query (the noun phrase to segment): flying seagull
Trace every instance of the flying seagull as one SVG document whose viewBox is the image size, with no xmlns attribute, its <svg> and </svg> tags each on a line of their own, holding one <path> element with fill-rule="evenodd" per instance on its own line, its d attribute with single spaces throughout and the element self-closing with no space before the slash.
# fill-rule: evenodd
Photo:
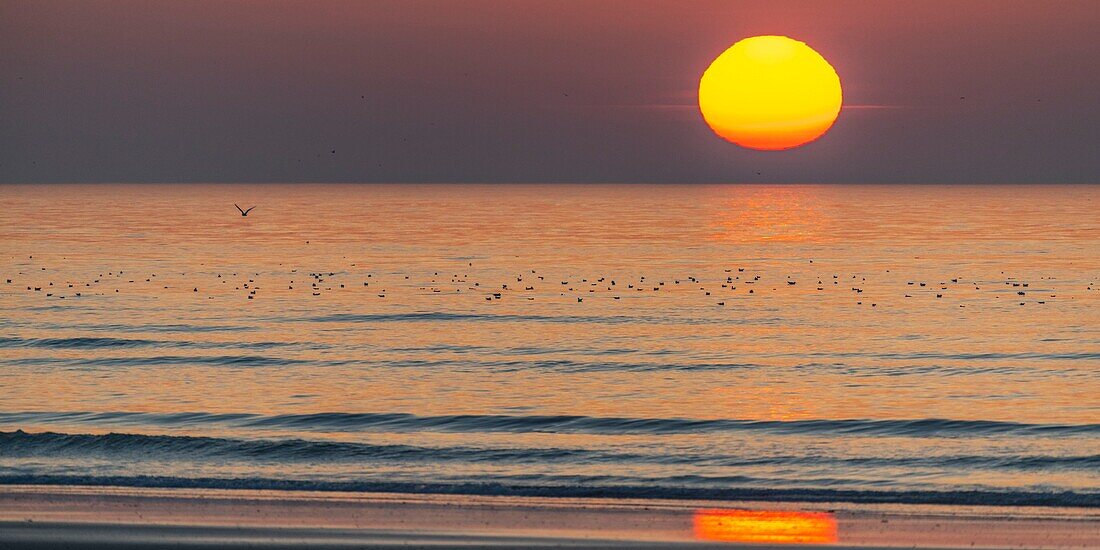
<svg viewBox="0 0 1100 550">
<path fill-rule="evenodd" d="M 246 210 L 242 210 L 237 204 L 233 204 L 240 212 L 242 216 L 247 216 L 250 211 L 255 208 L 255 206 L 251 207 L 250 208 Z"/>
</svg>

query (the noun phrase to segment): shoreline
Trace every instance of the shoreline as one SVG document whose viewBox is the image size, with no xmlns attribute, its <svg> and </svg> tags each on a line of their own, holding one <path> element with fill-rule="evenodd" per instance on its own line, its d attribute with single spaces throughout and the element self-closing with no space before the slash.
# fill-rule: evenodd
<svg viewBox="0 0 1100 550">
<path fill-rule="evenodd" d="M 168 476 L 135 476 L 11 475 L 0 474 L 0 487 L 84 487 L 90 490 L 106 487 L 155 490 L 159 489 L 209 491 L 281 491 L 291 494 L 315 493 L 322 494 L 348 493 L 359 494 L 444 495 L 456 497 L 502 497 L 568 499 L 656 500 L 710 502 L 735 501 L 741 502 L 848 503 L 859 505 L 887 505 L 984 506 L 1100 509 L 1100 493 L 1064 491 L 1054 492 L 959 490 L 887 490 L 733 487 L 724 488 L 623 485 L 566 486 L 562 485 L 517 485 L 495 482 L 422 483 L 403 481 L 325 481 L 261 478 L 188 478 Z"/>
<path fill-rule="evenodd" d="M 1082 508 L 829 503 L 710 501 L 322 492 L 24 485 L 0 485 L 0 546 L 7 548 L 41 548 L 61 546 L 72 548 L 126 548 L 258 546 L 343 548 L 418 545 L 437 547 L 495 546 L 500 547 L 560 546 L 569 547 L 667 547 L 823 541 L 844 547 L 995 548 L 1100 548 L 1100 509 Z M 823 520 L 833 527 L 834 539 L 805 536 L 787 539 L 766 538 L 777 516 L 788 524 Z"/>
</svg>

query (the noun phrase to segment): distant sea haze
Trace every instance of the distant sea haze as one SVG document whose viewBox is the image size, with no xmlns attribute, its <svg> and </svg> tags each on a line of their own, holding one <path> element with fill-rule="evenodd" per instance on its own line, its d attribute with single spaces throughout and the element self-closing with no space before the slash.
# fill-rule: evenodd
<svg viewBox="0 0 1100 550">
<path fill-rule="evenodd" d="M 984 186 L 210 185 L 0 186 L 0 483 L 107 485 L 539 495 L 1100 506 L 1100 186 Z M 257 206 L 244 218 L 233 204 Z"/>
</svg>

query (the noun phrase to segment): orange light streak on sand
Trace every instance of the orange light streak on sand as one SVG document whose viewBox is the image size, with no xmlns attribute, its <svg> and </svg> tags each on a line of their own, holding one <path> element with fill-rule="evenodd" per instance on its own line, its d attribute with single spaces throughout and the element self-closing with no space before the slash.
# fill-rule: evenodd
<svg viewBox="0 0 1100 550">
<path fill-rule="evenodd" d="M 837 523 L 833 514 L 820 512 L 772 511 L 729 510 L 713 509 L 711 510 L 698 510 L 694 517 L 694 531 L 696 538 L 708 541 L 755 543 L 812 544 L 833 543 L 838 541 Z"/>
</svg>

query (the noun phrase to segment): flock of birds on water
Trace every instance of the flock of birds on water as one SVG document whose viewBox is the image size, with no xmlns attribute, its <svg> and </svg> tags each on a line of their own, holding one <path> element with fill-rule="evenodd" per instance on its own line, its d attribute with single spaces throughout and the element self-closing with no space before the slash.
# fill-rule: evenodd
<svg viewBox="0 0 1100 550">
<path fill-rule="evenodd" d="M 514 282 L 486 284 L 473 280 L 466 274 L 452 274 L 443 285 L 439 272 L 432 273 L 429 281 L 420 286 L 407 283 L 411 275 L 394 275 L 403 279 L 396 282 L 404 290 L 413 289 L 421 293 L 473 293 L 482 295 L 485 301 L 503 300 L 510 295 L 518 295 L 529 301 L 547 297 L 547 288 L 553 289 L 552 294 L 582 303 L 590 296 L 604 296 L 614 300 L 638 293 L 659 293 L 681 295 L 678 289 L 713 298 L 716 306 L 725 306 L 730 297 L 749 298 L 797 286 L 802 282 L 789 275 L 782 279 L 766 279 L 763 273 L 746 273 L 746 267 L 724 269 L 724 279 L 708 282 L 694 276 L 657 280 L 641 276 L 627 281 L 606 277 L 585 277 L 549 281 L 535 270 L 514 277 Z M 1028 300 L 1039 306 L 1058 296 L 1049 288 L 1032 288 L 1032 283 L 1009 278 L 995 283 L 980 283 L 955 277 L 941 282 L 908 281 L 901 296 L 908 298 L 935 296 L 938 300 L 962 288 L 980 291 L 984 285 L 994 284 L 1011 291 L 1010 297 L 1018 299 L 1019 305 L 1026 305 Z M 123 288 L 144 283 L 157 284 L 158 275 L 154 272 L 135 279 L 126 270 L 104 272 L 91 281 L 34 283 L 25 286 L 26 292 L 41 293 L 47 298 L 61 299 L 121 293 Z M 349 271 L 300 273 L 291 268 L 285 291 L 304 290 L 314 297 L 349 288 Z M 878 307 L 879 302 L 862 299 L 867 282 L 866 276 L 833 274 L 826 278 L 813 277 L 802 285 L 814 292 L 842 288 L 853 296 L 855 305 Z M 248 301 L 257 298 L 261 290 L 260 273 L 244 276 L 234 273 L 204 274 L 214 279 L 201 284 L 209 289 L 208 283 L 243 294 Z M 392 295 L 372 273 L 364 273 L 360 288 L 368 289 L 380 300 Z M 30 274 L 20 271 L 18 279 L 6 278 L 6 285 L 23 284 Z M 180 290 L 180 285 L 161 285 L 163 290 Z M 196 294 L 202 293 L 199 284 L 189 290 Z M 1100 290 L 1090 283 L 1085 291 Z M 206 299 L 216 299 L 208 291 Z"/>
<path fill-rule="evenodd" d="M 481 294 L 485 301 L 503 300 L 508 294 L 519 294 L 529 301 L 535 301 L 537 296 L 546 296 L 546 284 L 555 290 L 553 294 L 583 303 L 586 297 L 608 295 L 613 301 L 641 292 L 670 294 L 671 289 L 683 289 L 707 297 L 713 296 L 716 305 L 725 307 L 728 297 L 747 298 L 792 287 L 801 289 L 807 287 L 816 292 L 842 288 L 854 296 L 855 305 L 877 307 L 880 303 L 862 299 L 867 282 L 866 276 L 832 274 L 799 280 L 791 274 L 778 281 L 755 269 L 746 272 L 746 267 L 724 268 L 722 276 L 706 283 L 692 275 L 656 280 L 643 275 L 629 280 L 619 280 L 607 276 L 570 278 L 555 283 L 533 269 L 514 276 L 514 282 L 486 284 L 471 279 L 468 273 L 450 275 L 448 283 L 442 283 L 440 273 L 434 271 L 425 285 L 417 286 L 401 282 L 410 280 L 410 275 L 395 275 L 403 278 L 398 284 L 422 293 L 440 294 L 445 292 Z M 963 288 L 981 292 L 983 284 L 1010 290 L 1021 306 L 1031 303 L 1041 306 L 1058 295 L 1050 288 L 1032 288 L 1031 283 L 1011 277 L 998 281 L 977 282 L 953 277 L 934 283 L 914 280 L 906 281 L 903 297 L 931 296 L 940 299 Z M 47 299 L 81 298 L 88 292 L 100 295 L 121 293 L 119 281 L 131 285 L 140 284 L 141 280 L 121 270 L 101 273 L 94 280 L 75 282 L 35 282 L 26 286 L 26 292 L 43 293 Z M 290 269 L 286 290 L 302 289 L 316 296 L 347 288 L 350 282 L 339 282 L 338 277 L 352 277 L 349 271 L 310 272 L 302 274 L 296 269 Z M 255 300 L 261 287 L 256 278 L 261 277 L 260 272 L 247 277 L 235 272 L 209 274 L 215 286 L 243 293 L 248 300 Z M 351 285 L 369 289 L 381 300 L 389 295 L 372 273 L 362 273 L 363 280 Z M 19 272 L 19 279 L 5 278 L 6 285 L 23 284 L 29 273 Z M 234 203 L 241 216 L 247 216 L 256 206 L 244 209 Z M 159 275 L 151 273 L 144 277 L 144 283 L 153 283 Z M 1097 285 L 1089 282 L 1085 291 L 1100 291 Z M 195 284 L 190 291 L 201 294 L 199 285 Z M 1053 282 L 1053 277 L 1040 277 L 1040 281 Z M 161 285 L 165 291 L 176 288 L 171 285 Z M 103 286 L 114 287 L 113 292 L 103 290 Z M 349 268 L 357 268 L 357 264 L 351 263 Z M 207 299 L 216 299 L 207 293 Z M 993 294 L 999 299 L 1002 293 Z M 238 279 L 230 283 L 230 277 Z"/>
</svg>

